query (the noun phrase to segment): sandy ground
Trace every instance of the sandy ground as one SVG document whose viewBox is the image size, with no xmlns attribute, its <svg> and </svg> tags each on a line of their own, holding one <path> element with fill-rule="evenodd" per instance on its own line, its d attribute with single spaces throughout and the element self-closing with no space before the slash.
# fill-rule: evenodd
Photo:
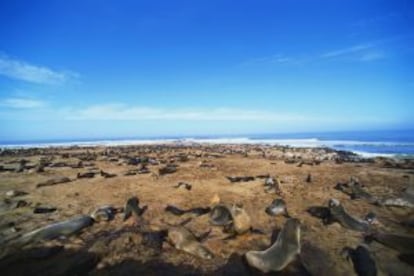
<svg viewBox="0 0 414 276">
<path fill-rule="evenodd" d="M 147 205 L 148 209 L 141 218 L 124 221 L 119 213 L 112 221 L 96 223 L 73 236 L 52 241 L 44 241 L 22 248 L 0 260 L 1 275 L 35 275 L 40 274 L 81 275 L 85 274 L 98 275 L 180 275 L 184 274 L 239 275 L 259 274 L 256 270 L 247 267 L 242 257 L 248 250 L 262 250 L 270 246 L 272 232 L 281 228 L 286 220 L 283 216 L 273 217 L 266 214 L 264 210 L 278 195 L 264 192 L 264 180 L 257 178 L 251 182 L 231 183 L 225 176 L 254 176 L 268 174 L 281 180 L 282 194 L 291 216 L 299 219 L 301 223 L 301 243 L 318 247 L 323 257 L 313 254 L 303 254 L 302 258 L 311 258 L 320 268 L 319 276 L 324 274 L 323 269 L 328 264 L 332 264 L 336 275 L 355 275 L 353 265 L 339 254 L 344 246 L 356 247 L 363 242 L 363 233 L 346 229 L 337 223 L 325 226 L 320 219 L 311 216 L 306 210 L 309 206 L 326 206 L 330 198 L 338 199 L 349 213 L 361 219 L 369 212 L 374 212 L 378 217 L 379 223 L 375 229 L 385 232 L 414 235 L 414 229 L 401 226 L 398 222 L 414 216 L 414 211 L 409 209 L 376 206 L 363 200 L 351 200 L 346 194 L 334 189 L 335 183 L 348 181 L 351 176 L 357 177 L 370 193 L 379 197 L 395 196 L 414 181 L 414 168 L 385 168 L 381 162 L 346 162 L 338 164 L 332 160 L 326 160 L 317 165 L 285 164 L 286 155 L 279 158 L 269 153 L 265 156 L 251 146 L 238 146 L 242 151 L 225 152 L 222 147 L 142 147 L 132 148 L 89 148 L 53 149 L 32 153 L 17 153 L 0 157 L 0 164 L 5 168 L 15 168 L 22 158 L 27 159 L 29 165 L 37 165 L 41 158 L 49 159 L 51 163 L 65 162 L 69 164 L 75 164 L 85 157 L 86 152 L 98 154 L 92 160 L 83 162 L 93 166 L 79 168 L 46 166 L 44 172 L 37 172 L 31 167 L 19 173 L 12 171 L 0 172 L 0 196 L 3 201 L 8 190 L 20 190 L 29 194 L 12 199 L 27 201 L 28 206 L 2 211 L 0 217 L 1 229 L 13 222 L 17 235 L 82 214 L 89 214 L 99 206 L 109 204 L 122 208 L 129 197 L 138 196 L 141 205 Z M 218 196 L 224 204 L 242 204 L 252 219 L 253 228 L 262 230 L 264 234 L 248 233 L 226 240 L 222 240 L 229 234 L 223 233 L 222 228 L 210 225 L 208 215 L 198 216 L 187 214 L 178 217 L 164 211 L 167 203 L 183 209 L 211 206 L 213 198 Z M 145 242 L 143 233 L 159 231 L 180 223 L 189 217 L 193 219 L 184 226 L 197 235 L 212 231 L 203 243 L 216 256 L 211 260 L 204 260 L 176 249 L 165 241 L 160 249 Z M 370 247 L 381 275 L 414 275 L 414 267 L 399 261 L 398 252 L 373 241 Z M 124 158 L 147 156 L 162 163 L 148 166 L 150 173 L 124 176 L 125 172 L 138 166 L 122 164 Z M 49 248 L 61 245 L 65 246 L 58 253 L 43 258 L 31 253 L 32 248 Z M 307 275 L 299 259 L 282 271 L 280 275 Z M 77 179 L 76 174 L 92 170 L 117 174 L 114 178 L 105 178 L 99 175 L 89 179 Z M 37 184 L 57 176 L 66 176 L 74 181 L 46 187 L 36 188 Z M 168 162 L 178 164 L 177 172 L 159 176 L 158 169 Z M 43 214 L 33 214 L 34 206 L 50 206 L 58 208 L 55 212 Z M 173 188 L 180 181 L 192 184 L 192 190 Z M 304 181 L 309 173 L 313 176 L 311 184 Z M 180 161 L 179 153 L 189 157 L 187 161 Z M 7 254 L 8 246 L 2 245 L 3 256 Z M 199 167 L 202 162 L 213 166 Z"/>
</svg>

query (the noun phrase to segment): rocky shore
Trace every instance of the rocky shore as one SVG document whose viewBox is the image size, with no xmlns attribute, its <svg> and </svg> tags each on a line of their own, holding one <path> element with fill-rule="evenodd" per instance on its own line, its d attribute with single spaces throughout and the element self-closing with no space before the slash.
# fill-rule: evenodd
<svg viewBox="0 0 414 276">
<path fill-rule="evenodd" d="M 362 268 L 381 275 L 414 275 L 414 249 L 410 244 L 414 239 L 414 159 L 364 158 L 350 152 L 338 151 L 327 148 L 299 148 L 265 145 L 217 145 L 176 143 L 178 144 L 105 147 L 67 147 L 0 150 L 0 268 L 3 275 L 201 275 L 254 275 L 268 272 L 283 275 L 361 275 Z M 269 248 L 273 244 L 280 245 L 297 238 L 299 243 L 292 252 L 278 252 L 258 255 L 268 256 L 271 270 L 255 265 L 248 257 Z M 279 265 L 275 264 L 279 255 L 290 256 Z M 299 236 L 290 238 L 288 228 L 293 227 Z M 370 258 L 361 258 L 365 253 Z"/>
</svg>

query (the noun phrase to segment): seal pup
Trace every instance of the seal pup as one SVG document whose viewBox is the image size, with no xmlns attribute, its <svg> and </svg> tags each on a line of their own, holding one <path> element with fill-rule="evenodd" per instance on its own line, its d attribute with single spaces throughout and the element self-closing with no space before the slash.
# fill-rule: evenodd
<svg viewBox="0 0 414 276">
<path fill-rule="evenodd" d="M 340 253 L 348 260 L 352 260 L 353 265 L 354 269 L 358 276 L 377 276 L 377 267 L 374 259 L 372 255 L 365 244 L 361 244 L 355 249 L 348 247 L 344 247 Z"/>
<path fill-rule="evenodd" d="M 213 259 L 213 254 L 197 240 L 193 234 L 183 226 L 176 226 L 174 227 L 170 227 L 168 231 L 168 241 L 174 245 L 176 249 L 184 251 L 192 255 L 197 256 L 204 259 Z"/>
<path fill-rule="evenodd" d="M 365 232 L 365 231 L 369 230 L 370 226 L 368 222 L 355 218 L 348 214 L 340 202 L 336 199 L 330 199 L 328 204 L 329 208 L 332 218 L 339 222 L 343 227 L 347 228 L 352 230 Z"/>
<path fill-rule="evenodd" d="M 272 203 L 267 207 L 266 207 L 265 211 L 268 215 L 273 216 L 282 215 L 288 218 L 290 217 L 287 210 L 286 203 L 283 199 L 276 199 L 272 201 Z"/>
<path fill-rule="evenodd" d="M 147 205 L 146 205 L 141 208 L 139 206 L 139 199 L 136 197 L 132 197 L 128 199 L 124 209 L 124 217 L 123 219 L 124 221 L 128 219 L 132 214 L 137 218 L 143 215 L 143 214 L 147 209 Z"/>
<path fill-rule="evenodd" d="M 333 219 L 329 208 L 324 206 L 310 206 L 306 211 L 311 215 L 318 218 L 322 219 L 323 224 L 326 225 L 333 223 Z"/>
<path fill-rule="evenodd" d="M 249 265 L 256 268 L 264 273 L 275 271 L 275 272 L 283 270 L 289 263 L 291 263 L 300 252 L 300 222 L 296 219 L 292 218 L 287 220 L 274 244 L 269 248 L 263 251 L 249 251 L 244 255 Z"/>
<path fill-rule="evenodd" d="M 251 229 L 251 218 L 247 213 L 242 206 L 234 205 L 230 206 L 223 204 L 218 204 L 211 209 L 210 216 L 210 223 L 214 225 L 225 226 L 225 229 L 229 231 L 237 234 L 241 234 L 245 233 Z"/>
</svg>

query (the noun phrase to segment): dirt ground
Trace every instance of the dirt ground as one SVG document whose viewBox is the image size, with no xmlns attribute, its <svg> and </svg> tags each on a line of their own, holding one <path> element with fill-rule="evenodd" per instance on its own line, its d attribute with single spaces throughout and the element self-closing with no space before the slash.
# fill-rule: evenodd
<svg viewBox="0 0 414 276">
<path fill-rule="evenodd" d="M 148 209 L 140 218 L 123 221 L 123 214 L 117 214 L 113 220 L 96 223 L 76 235 L 51 241 L 42 241 L 9 253 L 6 241 L 1 247 L 2 255 L 0 266 L 3 275 L 139 275 L 244 275 L 260 273 L 248 267 L 243 259 L 243 254 L 250 250 L 263 250 L 270 246 L 272 232 L 281 228 L 286 220 L 283 216 L 272 217 L 265 213 L 265 208 L 276 198 L 282 198 L 286 201 L 289 214 L 301 221 L 301 243 L 305 246 L 310 244 L 318 249 L 320 254 L 303 252 L 301 256 L 278 275 L 309 275 L 301 264 L 300 258 L 309 258 L 320 270 L 319 275 L 325 275 L 324 268 L 330 265 L 337 275 L 355 275 L 353 265 L 339 254 L 344 246 L 355 247 L 364 241 L 364 233 L 346 229 L 337 223 L 325 226 L 321 220 L 310 215 L 306 210 L 309 206 L 326 206 L 330 198 L 337 198 L 349 213 L 361 219 L 371 211 L 377 215 L 379 223 L 375 226 L 376 230 L 399 234 L 414 235 L 414 229 L 399 225 L 400 221 L 414 216 L 413 209 L 376 206 L 362 199 L 354 200 L 334 187 L 337 182 L 347 182 L 352 175 L 365 185 L 367 191 L 378 197 L 396 197 L 406 186 L 414 184 L 414 168 L 386 167 L 380 162 L 336 162 L 327 158 L 319 163 L 298 165 L 300 161 L 286 163 L 288 151 L 298 154 L 289 149 L 273 149 L 285 155 L 272 154 L 271 146 L 264 155 L 252 146 L 222 146 L 184 147 L 112 147 L 43 149 L 37 152 L 24 151 L 1 155 L 0 163 L 6 170 L 0 172 L 0 199 L 7 200 L 6 192 L 13 190 L 23 191 L 28 194 L 11 199 L 26 201 L 28 206 L 1 210 L 0 217 L 1 232 L 13 224 L 13 237 L 49 224 L 65 220 L 81 214 L 90 215 L 97 207 L 110 204 L 116 207 L 123 207 L 129 197 L 136 196 L 140 201 L 140 206 L 147 205 Z M 247 233 L 228 240 L 220 227 L 210 225 L 209 215 L 196 216 L 191 214 L 177 216 L 164 211 L 168 203 L 182 209 L 212 206 L 214 197 L 227 204 L 242 204 L 252 220 L 252 227 L 264 233 Z M 197 236 L 212 230 L 203 243 L 215 256 L 212 260 L 204 260 L 176 249 L 166 241 L 159 246 L 148 243 L 145 233 L 155 233 L 181 223 L 189 218 L 193 218 L 184 226 Z M 414 275 L 414 267 L 402 262 L 397 258 L 399 252 L 373 241 L 369 246 L 381 275 Z M 281 180 L 282 196 L 264 192 L 264 179 L 256 177 L 254 181 L 231 183 L 225 176 L 255 176 L 267 174 Z M 129 165 L 124 162 L 130 158 L 144 156 L 157 162 L 148 163 L 150 173 L 125 176 L 125 172 L 141 165 Z M 37 184 L 58 176 L 70 177 L 71 182 L 36 188 Z M 104 178 L 98 173 L 92 178 L 77 179 L 77 173 L 100 170 L 114 174 L 113 178 Z M 157 170 L 167 163 L 178 164 L 176 173 L 160 175 Z M 33 209 L 37 206 L 56 207 L 56 212 L 34 214 Z M 311 149 L 302 151 L 302 159 L 310 156 L 314 159 L 318 157 L 318 152 Z M 21 172 L 12 171 L 24 157 L 27 161 L 27 167 Z M 35 170 L 40 159 L 48 159 L 48 164 L 41 173 Z M 81 160 L 84 164 L 80 169 L 68 166 L 50 166 L 57 163 L 76 164 Z M 57 253 L 50 256 L 39 256 L 45 248 L 57 248 Z M 180 181 L 192 184 L 192 189 L 174 188 Z M 310 183 L 304 181 L 309 173 L 313 177 Z M 324 151 L 321 155 L 328 156 Z M 8 234 L 1 236 L 6 239 Z"/>
</svg>

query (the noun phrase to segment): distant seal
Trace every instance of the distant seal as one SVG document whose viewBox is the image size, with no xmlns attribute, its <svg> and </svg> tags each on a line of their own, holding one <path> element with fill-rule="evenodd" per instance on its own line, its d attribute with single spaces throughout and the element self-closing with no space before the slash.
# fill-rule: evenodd
<svg viewBox="0 0 414 276">
<path fill-rule="evenodd" d="M 209 250 L 200 243 L 190 231 L 185 228 L 181 226 L 177 226 L 175 227 L 171 227 L 168 231 L 168 239 L 175 247 L 175 248 L 186 252 L 192 255 L 197 256 L 204 259 L 213 259 L 213 254 Z"/>
<path fill-rule="evenodd" d="M 77 177 L 78 179 L 85 178 L 93 178 L 95 176 L 95 172 L 86 172 L 82 173 L 77 173 Z"/>
<path fill-rule="evenodd" d="M 284 226 L 279 234 L 277 239 L 275 243 L 269 248 L 263 251 L 248 251 L 245 255 L 248 264 L 251 266 L 256 268 L 264 273 L 267 273 L 273 271 L 277 272 L 282 270 L 290 263 L 291 263 L 300 252 L 300 222 L 296 219 L 292 218 L 287 220 Z"/>
<path fill-rule="evenodd" d="M 352 230 L 365 232 L 364 231 L 370 230 L 370 225 L 368 222 L 355 218 L 347 213 L 346 211 L 340 202 L 336 199 L 330 199 L 329 202 L 329 209 L 332 217 L 337 221 L 344 227 Z"/>
<path fill-rule="evenodd" d="M 268 215 L 273 216 L 282 215 L 286 217 L 290 217 L 287 210 L 286 203 L 283 199 L 276 199 L 272 201 L 272 203 L 267 207 L 266 207 L 265 211 Z"/>
<path fill-rule="evenodd" d="M 365 244 L 361 244 L 355 249 L 348 247 L 343 248 L 342 253 L 347 259 L 347 260 L 351 259 L 353 263 L 354 269 L 358 276 L 377 276 L 377 267 L 374 259 L 372 255 Z"/>
<path fill-rule="evenodd" d="M 183 182 L 179 182 L 175 187 L 174 185 L 174 188 L 178 188 L 183 187 L 189 191 L 192 189 L 192 185 L 188 183 Z"/>
<path fill-rule="evenodd" d="M 50 186 L 65 183 L 72 182 L 70 181 L 72 180 L 67 177 L 56 177 L 51 179 L 50 179 L 43 182 L 37 184 L 36 187 L 37 188 L 48 186 Z"/>
<path fill-rule="evenodd" d="M 100 175 L 105 178 L 112 178 L 118 176 L 115 174 L 105 172 L 102 170 L 100 170 Z"/>
</svg>

